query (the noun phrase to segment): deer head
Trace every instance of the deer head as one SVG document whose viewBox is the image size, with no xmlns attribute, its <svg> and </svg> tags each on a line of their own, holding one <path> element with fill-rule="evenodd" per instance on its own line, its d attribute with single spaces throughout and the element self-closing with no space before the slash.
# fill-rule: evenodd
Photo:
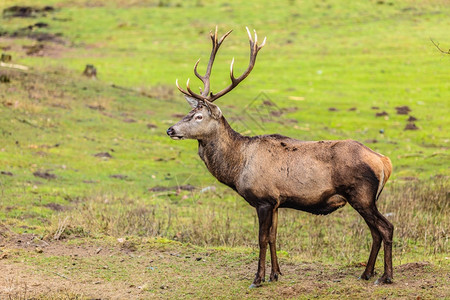
<svg viewBox="0 0 450 300">
<path fill-rule="evenodd" d="M 237 78 L 233 74 L 234 57 L 230 66 L 230 74 L 231 84 L 216 94 L 210 92 L 210 77 L 213 64 L 216 55 L 223 41 L 232 31 L 229 31 L 219 39 L 217 33 L 217 25 L 214 34 L 210 31 L 210 35 L 212 42 L 212 49 L 206 72 L 203 76 L 198 73 L 197 69 L 200 59 L 194 64 L 194 74 L 204 83 L 203 91 L 200 87 L 200 93 L 198 94 L 192 91 L 189 85 L 189 78 L 187 81 L 186 90 L 180 87 L 177 79 L 176 83 L 177 87 L 184 95 L 192 110 L 181 120 L 176 124 L 167 130 L 167 134 L 173 139 L 201 139 L 213 133 L 219 124 L 219 121 L 222 117 L 222 113 L 219 107 L 212 103 L 233 89 L 250 74 L 255 64 L 257 53 L 265 44 L 266 37 L 259 47 L 257 43 L 257 36 L 256 31 L 253 39 L 248 28 L 246 27 L 249 38 L 250 48 L 250 61 L 248 66 L 242 75 Z"/>
</svg>

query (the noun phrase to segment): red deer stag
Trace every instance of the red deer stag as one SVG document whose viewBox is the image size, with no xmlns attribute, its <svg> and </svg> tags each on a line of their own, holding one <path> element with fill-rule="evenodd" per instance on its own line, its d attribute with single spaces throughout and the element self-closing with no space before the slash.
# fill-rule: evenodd
<svg viewBox="0 0 450 300">
<path fill-rule="evenodd" d="M 392 262 L 393 225 L 377 210 L 376 202 L 392 170 L 390 159 L 353 140 L 329 141 L 302 141 L 276 134 L 250 137 L 241 135 L 232 129 L 219 108 L 213 102 L 233 89 L 248 76 L 253 69 L 258 51 L 265 45 L 265 40 L 258 46 L 256 31 L 253 39 L 247 27 L 250 45 L 250 62 L 243 74 L 236 78 L 233 72 L 233 59 L 230 72 L 231 84 L 218 93 L 210 93 L 210 76 L 214 60 L 220 46 L 231 31 L 218 39 L 216 26 L 215 34 L 211 33 L 212 49 L 205 75 L 200 75 L 197 70 L 198 60 L 194 67 L 194 73 L 203 83 L 204 87 L 198 94 L 191 90 L 188 79 L 186 90 L 177 85 L 192 109 L 184 118 L 167 130 L 167 134 L 174 140 L 189 139 L 198 139 L 198 154 L 214 177 L 234 190 L 256 209 L 259 221 L 259 261 L 256 276 L 251 287 L 260 286 L 265 277 L 266 250 L 269 244 L 271 259 L 271 268 L 270 281 L 276 281 L 281 273 L 276 256 L 276 239 L 279 208 L 291 208 L 317 214 L 326 215 L 349 203 L 364 219 L 370 230 L 373 240 L 371 251 L 366 267 L 360 278 L 367 280 L 374 275 L 374 266 L 382 241 L 384 245 L 384 273 L 375 283 L 391 283 L 393 277 Z"/>
</svg>

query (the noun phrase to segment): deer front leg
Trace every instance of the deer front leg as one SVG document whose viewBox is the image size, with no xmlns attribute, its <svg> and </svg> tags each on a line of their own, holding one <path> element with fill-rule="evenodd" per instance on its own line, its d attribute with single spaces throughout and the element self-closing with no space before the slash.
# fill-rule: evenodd
<svg viewBox="0 0 450 300">
<path fill-rule="evenodd" d="M 272 224 L 272 220 L 273 208 L 269 205 L 262 205 L 256 208 L 259 221 L 259 244 L 260 250 L 259 255 L 259 259 L 257 272 L 254 280 L 250 287 L 250 288 L 257 287 L 261 286 L 261 282 L 265 281 L 265 267 L 267 247 L 269 241 L 270 229 Z"/>
<path fill-rule="evenodd" d="M 273 212 L 272 219 L 272 223 L 270 228 L 269 237 L 269 242 L 271 258 L 271 272 L 270 276 L 269 281 L 277 281 L 279 275 L 282 275 L 278 262 L 277 258 L 276 249 L 277 224 L 278 222 L 278 209 L 276 208 Z"/>
</svg>

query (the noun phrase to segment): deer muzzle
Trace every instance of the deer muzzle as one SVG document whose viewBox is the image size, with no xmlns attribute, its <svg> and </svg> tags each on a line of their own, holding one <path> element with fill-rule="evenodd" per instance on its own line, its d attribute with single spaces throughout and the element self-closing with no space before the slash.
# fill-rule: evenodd
<svg viewBox="0 0 450 300">
<path fill-rule="evenodd" d="M 183 139 L 183 135 L 179 134 L 178 135 L 172 125 L 170 128 L 168 128 L 166 132 L 169 137 L 175 140 L 179 140 Z"/>
</svg>

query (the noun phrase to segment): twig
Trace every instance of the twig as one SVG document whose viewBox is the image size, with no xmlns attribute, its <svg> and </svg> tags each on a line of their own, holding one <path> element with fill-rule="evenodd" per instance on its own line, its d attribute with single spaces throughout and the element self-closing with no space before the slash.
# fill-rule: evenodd
<svg viewBox="0 0 450 300">
<path fill-rule="evenodd" d="M 38 238 L 39 237 L 34 237 L 34 240 L 36 240 L 40 242 L 41 242 L 47 246 L 49 246 L 49 242 L 48 244 L 47 242 L 43 240 Z"/>
<path fill-rule="evenodd" d="M 136 92 L 135 90 L 130 88 L 119 86 L 115 84 L 112 84 L 111 87 L 118 89 L 127 91 Z"/>
<path fill-rule="evenodd" d="M 64 275 L 53 271 L 53 273 L 65 279 L 70 280 L 70 278 L 68 278 L 68 277 Z"/>
<path fill-rule="evenodd" d="M 0 67 L 10 68 L 15 69 L 23 70 L 25 71 L 29 69 L 27 66 L 20 65 L 16 64 L 12 64 L 8 63 L 0 62 Z"/>
<path fill-rule="evenodd" d="M 33 124 L 29 121 L 25 119 L 20 119 L 16 117 L 15 119 L 22 123 L 23 123 L 36 128 L 40 128 L 40 127 Z"/>
<path fill-rule="evenodd" d="M 446 54 L 450 54 L 450 48 L 447 52 L 443 50 L 438 46 L 440 45 L 436 43 L 430 38 L 431 41 L 438 50 L 442 53 Z"/>
</svg>

